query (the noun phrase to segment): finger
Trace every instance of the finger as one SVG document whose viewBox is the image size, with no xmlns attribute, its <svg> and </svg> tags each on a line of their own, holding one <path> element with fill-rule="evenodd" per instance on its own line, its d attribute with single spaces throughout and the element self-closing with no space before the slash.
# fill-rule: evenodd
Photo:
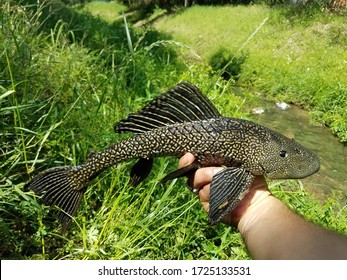
<svg viewBox="0 0 347 280">
<path fill-rule="evenodd" d="M 205 185 L 203 188 L 201 188 L 199 192 L 199 196 L 200 202 L 204 205 L 204 209 L 205 207 L 207 210 L 208 212 L 208 208 L 210 199 L 210 184 Z M 205 206 L 206 205 L 206 207 Z"/>
<path fill-rule="evenodd" d="M 223 169 L 222 167 L 208 167 L 204 168 L 201 168 L 196 171 L 194 176 L 191 176 L 188 180 L 189 184 L 194 188 L 196 189 L 200 189 L 202 188 L 206 185 L 211 183 L 212 179 L 212 178 L 215 174 Z"/>
<path fill-rule="evenodd" d="M 194 155 L 190 153 L 187 153 L 181 157 L 179 161 L 179 168 L 181 168 L 190 164 L 194 162 L 195 160 L 195 159 Z"/>
<path fill-rule="evenodd" d="M 265 179 L 264 176 L 256 176 L 252 184 L 251 189 L 252 190 L 261 188 L 265 188 L 269 187 L 267 185 L 267 183 Z"/>
</svg>

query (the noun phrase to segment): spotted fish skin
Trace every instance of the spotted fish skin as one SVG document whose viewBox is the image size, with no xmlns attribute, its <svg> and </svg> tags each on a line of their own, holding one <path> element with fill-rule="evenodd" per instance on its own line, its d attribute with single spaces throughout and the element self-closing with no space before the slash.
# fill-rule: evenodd
<svg viewBox="0 0 347 280">
<path fill-rule="evenodd" d="M 135 158 L 139 159 L 138 163 L 133 167 L 131 174 L 133 186 L 144 180 L 151 170 L 153 157 L 170 156 L 180 156 L 188 152 L 192 153 L 197 160 L 191 165 L 168 174 L 162 181 L 166 181 L 192 173 L 198 168 L 209 166 L 226 166 L 224 170 L 213 177 L 211 185 L 209 222 L 212 226 L 217 223 L 237 205 L 243 194 L 251 185 L 256 175 L 264 175 L 271 179 L 290 179 L 303 178 L 318 171 L 320 165 L 318 157 L 295 141 L 268 128 L 246 120 L 222 117 L 212 103 L 193 85 L 184 81 L 151 102 L 138 113 L 129 115 L 127 119 L 122 120 L 114 126 L 117 133 L 131 132 L 136 135 L 112 145 L 105 150 L 89 155 L 86 162 L 79 166 L 71 167 L 67 166 L 52 168 L 36 176 L 25 186 L 41 196 L 45 204 L 58 206 L 61 210 L 58 214 L 58 218 L 62 224 L 63 232 L 67 228 L 76 212 L 85 191 L 90 181 L 100 174 L 105 169 L 119 162 Z"/>
</svg>

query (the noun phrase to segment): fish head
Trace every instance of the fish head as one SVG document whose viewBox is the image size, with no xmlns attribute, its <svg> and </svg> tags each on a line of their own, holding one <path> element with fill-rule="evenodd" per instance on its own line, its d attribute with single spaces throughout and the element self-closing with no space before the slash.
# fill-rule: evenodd
<svg viewBox="0 0 347 280">
<path fill-rule="evenodd" d="M 271 131 L 270 136 L 264 145 L 265 153 L 262 159 L 259 163 L 265 174 L 269 179 L 297 179 L 304 178 L 313 174 L 319 170 L 320 166 L 320 160 L 314 153 L 304 147 L 293 139 L 288 138 L 281 134 Z"/>
</svg>

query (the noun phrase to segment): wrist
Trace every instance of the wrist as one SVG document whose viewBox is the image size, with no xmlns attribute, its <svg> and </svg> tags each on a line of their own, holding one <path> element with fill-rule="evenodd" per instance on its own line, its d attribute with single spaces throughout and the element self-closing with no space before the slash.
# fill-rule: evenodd
<svg viewBox="0 0 347 280">
<path fill-rule="evenodd" d="M 244 222 L 240 224 L 241 219 L 246 222 L 253 216 L 251 215 L 257 216 L 251 213 L 262 210 L 262 204 L 265 199 L 265 204 L 267 203 L 266 200 L 273 196 L 272 195 L 268 188 L 267 184 L 263 176 L 257 176 L 254 181 L 252 186 L 247 193 L 245 193 L 243 197 L 235 209 L 231 213 L 231 214 L 226 218 L 230 220 L 225 220 L 225 223 L 238 227 L 244 224 Z"/>
<path fill-rule="evenodd" d="M 264 221 L 269 216 L 269 212 L 273 211 L 273 208 L 277 202 L 276 198 L 272 196 L 271 192 L 268 190 L 257 190 L 254 195 L 250 201 L 250 203 L 247 208 L 241 215 L 238 221 L 237 226 L 241 234 L 246 238 L 248 234 L 254 232 Z"/>
</svg>

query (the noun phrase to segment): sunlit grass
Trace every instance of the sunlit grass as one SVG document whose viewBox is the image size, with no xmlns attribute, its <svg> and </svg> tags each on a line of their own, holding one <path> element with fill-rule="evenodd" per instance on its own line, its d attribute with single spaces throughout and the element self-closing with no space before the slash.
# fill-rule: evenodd
<svg viewBox="0 0 347 280">
<path fill-rule="evenodd" d="M 347 59 L 346 28 L 345 16 L 321 13 L 296 15 L 286 14 L 284 10 L 277 8 L 273 9 L 259 5 L 252 6 L 193 7 L 173 16 L 168 16 L 156 22 L 154 26 L 160 30 L 172 34 L 175 40 L 181 41 L 189 46 L 199 54 L 205 61 L 222 47 L 228 49 L 233 53 L 242 51 L 247 58 L 242 65 L 239 82 L 264 93 L 266 97 L 299 104 L 310 109 L 312 118 L 316 121 L 330 126 L 342 141 L 347 141 L 347 113 L 346 100 L 347 80 L 345 68 Z M 266 23 L 262 25 L 266 18 Z"/>
<path fill-rule="evenodd" d="M 82 11 L 85 11 L 90 13 L 95 16 L 98 16 L 109 22 L 113 22 L 118 19 L 119 19 L 122 14 L 122 12 L 125 12 L 128 8 L 124 5 L 115 1 L 108 2 L 100 1 L 92 1 L 94 2 L 90 2 L 83 6 Z"/>
<path fill-rule="evenodd" d="M 249 7 L 247 6 L 224 6 L 220 7 L 206 6 L 195 6 L 186 10 L 179 14 L 172 16 L 169 15 L 155 23 L 155 27 L 160 30 L 172 34 L 176 40 L 181 41 L 192 47 L 199 55 L 206 58 L 221 46 L 237 51 L 262 22 L 265 18 L 269 16 L 269 12 L 267 8 L 260 6 Z"/>
</svg>

